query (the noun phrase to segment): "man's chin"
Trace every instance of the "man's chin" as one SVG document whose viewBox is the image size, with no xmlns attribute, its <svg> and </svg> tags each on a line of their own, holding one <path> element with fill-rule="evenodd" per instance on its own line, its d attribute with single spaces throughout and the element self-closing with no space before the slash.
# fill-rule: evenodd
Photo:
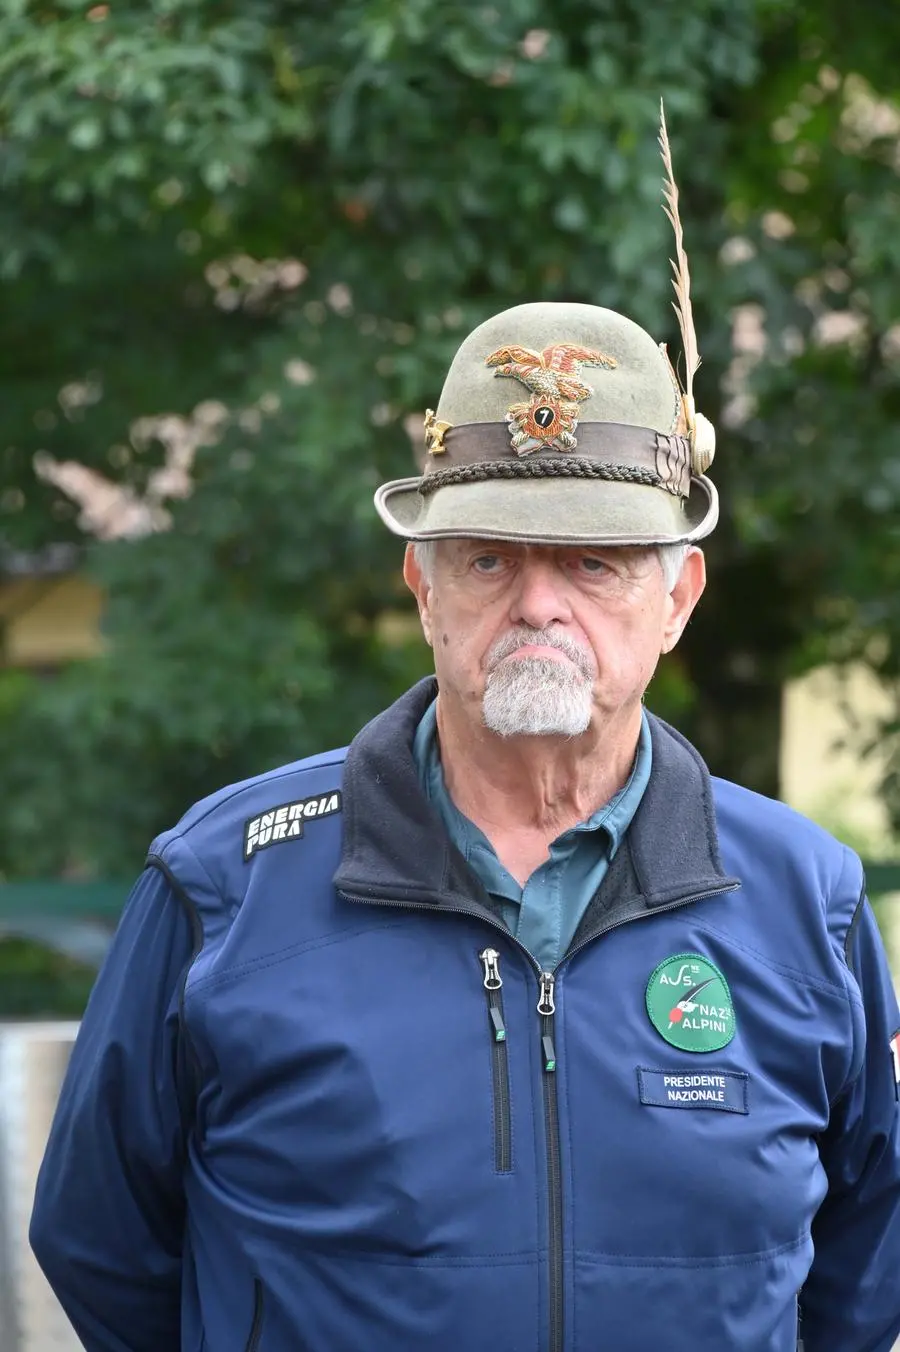
<svg viewBox="0 0 900 1352">
<path fill-rule="evenodd" d="M 581 735 L 588 730 L 588 724 L 581 725 L 534 727 L 501 726 L 493 727 L 485 721 L 486 729 L 505 740 L 517 739 L 537 742 L 543 739 L 549 740 L 560 739 L 570 740 Z"/>
<path fill-rule="evenodd" d="M 591 720 L 591 698 L 574 700 L 548 702 L 536 700 L 523 701 L 492 697 L 486 693 L 482 708 L 483 722 L 487 729 L 502 737 L 569 737 L 578 736 L 587 731 Z"/>
</svg>

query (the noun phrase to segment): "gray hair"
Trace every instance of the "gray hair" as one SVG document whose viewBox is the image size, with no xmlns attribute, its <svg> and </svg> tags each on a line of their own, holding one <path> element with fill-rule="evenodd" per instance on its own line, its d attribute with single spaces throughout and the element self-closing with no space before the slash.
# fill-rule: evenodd
<svg viewBox="0 0 900 1352">
<path fill-rule="evenodd" d="M 688 543 L 680 542 L 668 544 L 663 544 L 655 546 L 660 562 L 667 591 L 671 593 L 681 576 L 689 547 Z"/>
<path fill-rule="evenodd" d="M 661 544 L 654 546 L 660 562 L 667 591 L 672 592 L 681 575 L 689 546 L 681 541 L 669 544 Z M 417 564 L 427 582 L 432 582 L 438 541 L 433 539 L 414 541 L 413 551 Z"/>
</svg>

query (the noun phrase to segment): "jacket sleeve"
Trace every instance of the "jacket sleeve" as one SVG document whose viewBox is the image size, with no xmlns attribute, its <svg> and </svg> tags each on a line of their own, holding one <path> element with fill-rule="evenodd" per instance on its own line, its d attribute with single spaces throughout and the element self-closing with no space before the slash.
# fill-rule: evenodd
<svg viewBox="0 0 900 1352">
<path fill-rule="evenodd" d="M 865 1052 L 860 1073 L 834 1106 L 828 1130 L 820 1142 L 821 1156 L 830 1188 L 813 1225 L 815 1258 L 801 1296 L 803 1352 L 890 1352 L 900 1332 L 900 1105 L 891 1041 L 900 1028 L 900 1013 L 875 919 L 867 902 L 863 902 L 848 947 L 848 961 L 862 999 L 865 1016 Z"/>
<path fill-rule="evenodd" d="M 88 1352 L 177 1352 L 181 1346 L 180 1321 L 181 1258 L 184 1215 L 182 1180 L 184 1146 L 178 1091 L 178 1006 L 183 975 L 192 957 L 190 918 L 160 872 L 148 868 L 133 888 L 109 953 L 91 995 L 70 1060 L 38 1180 L 30 1234 L 31 1248 Z"/>
</svg>

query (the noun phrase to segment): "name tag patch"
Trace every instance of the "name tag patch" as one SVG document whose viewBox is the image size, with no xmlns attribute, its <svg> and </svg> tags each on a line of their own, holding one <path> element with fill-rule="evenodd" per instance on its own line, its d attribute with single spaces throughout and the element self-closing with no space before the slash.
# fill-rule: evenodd
<svg viewBox="0 0 900 1352">
<path fill-rule="evenodd" d="M 644 1105 L 689 1109 L 711 1109 L 748 1115 L 748 1094 L 749 1076 L 741 1072 L 707 1069 L 702 1072 L 667 1071 L 637 1067 L 637 1074 L 640 1100 Z"/>
</svg>

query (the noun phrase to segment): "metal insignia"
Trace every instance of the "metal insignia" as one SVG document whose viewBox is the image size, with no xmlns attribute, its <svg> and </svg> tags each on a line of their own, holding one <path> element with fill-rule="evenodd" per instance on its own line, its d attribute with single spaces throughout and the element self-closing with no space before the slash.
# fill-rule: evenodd
<svg viewBox="0 0 900 1352">
<path fill-rule="evenodd" d="M 497 368 L 495 374 L 520 380 L 532 393 L 530 402 L 512 404 L 506 417 L 511 429 L 511 446 L 520 457 L 544 448 L 570 452 L 575 449 L 578 405 L 594 393 L 593 387 L 578 379 L 580 365 L 592 365 L 612 369 L 618 365 L 615 359 L 594 349 L 571 343 L 554 343 L 539 353 L 516 345 L 501 348 L 485 359 L 488 366 Z"/>
<path fill-rule="evenodd" d="M 445 453 L 447 449 L 444 443 L 444 438 L 453 425 L 449 422 L 438 420 L 433 409 L 427 409 L 424 422 L 425 443 L 429 454 L 436 455 Z"/>
</svg>

